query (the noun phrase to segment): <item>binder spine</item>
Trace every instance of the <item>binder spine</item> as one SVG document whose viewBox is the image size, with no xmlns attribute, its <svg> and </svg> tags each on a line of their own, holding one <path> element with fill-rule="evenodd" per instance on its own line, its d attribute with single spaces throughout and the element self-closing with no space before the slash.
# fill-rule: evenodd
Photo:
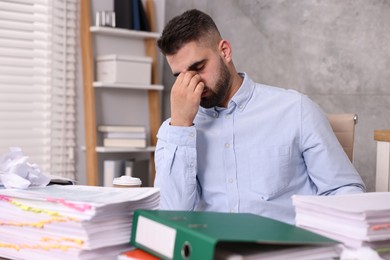
<svg viewBox="0 0 390 260">
<path fill-rule="evenodd" d="M 202 225 L 188 227 L 184 228 L 180 225 L 174 225 L 171 218 L 170 223 L 165 223 L 164 218 L 156 218 L 144 211 L 140 210 L 136 210 L 134 214 L 133 225 L 131 239 L 131 244 L 163 259 L 170 259 L 177 260 L 181 259 L 185 260 L 190 259 L 213 259 L 216 241 L 198 235 L 193 229 L 202 228 Z M 180 218 L 173 220 L 176 221 L 180 221 Z"/>
</svg>

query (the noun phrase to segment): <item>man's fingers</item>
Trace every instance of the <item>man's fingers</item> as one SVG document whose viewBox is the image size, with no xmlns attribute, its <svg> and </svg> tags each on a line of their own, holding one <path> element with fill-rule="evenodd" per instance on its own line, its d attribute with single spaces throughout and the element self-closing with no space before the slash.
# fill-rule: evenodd
<svg viewBox="0 0 390 260">
<path fill-rule="evenodd" d="M 204 89 L 204 84 L 203 82 L 199 82 L 196 86 L 194 92 L 196 95 L 200 97 L 201 96 Z"/>
<path fill-rule="evenodd" d="M 183 75 L 182 85 L 186 87 L 189 87 L 194 78 L 197 74 L 195 72 L 191 71 L 186 71 L 188 72 L 184 72 L 179 75 Z"/>
<path fill-rule="evenodd" d="M 195 89 L 197 86 L 201 78 L 200 77 L 198 74 L 195 74 L 191 79 L 188 85 L 188 89 L 189 88 L 193 90 L 195 90 Z"/>
<path fill-rule="evenodd" d="M 176 78 L 175 82 L 177 83 L 181 83 L 182 82 L 184 78 L 184 74 L 182 73 L 180 73 Z"/>
<path fill-rule="evenodd" d="M 194 91 L 201 78 L 196 72 L 192 71 L 186 71 L 188 72 L 183 72 L 179 74 L 175 82 L 176 87 L 184 90 L 185 89 L 191 90 Z"/>
</svg>

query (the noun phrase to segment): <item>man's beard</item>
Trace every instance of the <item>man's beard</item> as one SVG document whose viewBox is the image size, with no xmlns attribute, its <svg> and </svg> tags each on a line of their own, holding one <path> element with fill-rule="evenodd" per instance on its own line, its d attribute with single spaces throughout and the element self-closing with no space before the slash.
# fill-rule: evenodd
<svg viewBox="0 0 390 260">
<path fill-rule="evenodd" d="M 207 97 L 201 98 L 200 106 L 204 107 L 205 108 L 209 108 L 217 106 L 226 98 L 229 88 L 229 86 L 231 82 L 231 75 L 227 67 L 223 62 L 221 58 L 220 61 L 220 76 L 215 86 L 215 89 L 212 89 L 206 86 L 205 87 L 210 93 L 211 91 L 211 95 Z"/>
</svg>

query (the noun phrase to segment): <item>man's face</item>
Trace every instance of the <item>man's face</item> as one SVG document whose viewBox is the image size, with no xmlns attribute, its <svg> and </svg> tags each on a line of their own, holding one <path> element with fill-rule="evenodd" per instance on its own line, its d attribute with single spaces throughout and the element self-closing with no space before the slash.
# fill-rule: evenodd
<svg viewBox="0 0 390 260">
<path fill-rule="evenodd" d="M 203 91 L 200 104 L 202 107 L 209 108 L 219 105 L 226 99 L 229 89 L 231 81 L 231 73 L 216 49 L 209 48 L 205 45 L 194 42 L 186 43 L 175 55 L 167 55 L 167 61 L 171 68 L 174 75 L 178 76 L 181 72 L 194 71 L 201 76 L 201 80 L 205 85 L 204 91 Z"/>
</svg>

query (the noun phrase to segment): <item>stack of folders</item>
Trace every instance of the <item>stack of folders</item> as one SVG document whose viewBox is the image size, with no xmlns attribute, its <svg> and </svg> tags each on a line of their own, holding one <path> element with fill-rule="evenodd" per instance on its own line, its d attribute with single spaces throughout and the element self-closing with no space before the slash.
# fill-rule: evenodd
<svg viewBox="0 0 390 260">
<path fill-rule="evenodd" d="M 365 247 L 375 250 L 381 256 L 390 259 L 390 192 L 369 192 L 369 193 L 329 196 L 300 196 L 296 195 L 292 197 L 296 212 L 296 224 L 301 227 L 342 242 L 348 249 L 358 250 Z"/>
<path fill-rule="evenodd" d="M 98 126 L 98 131 L 103 133 L 103 145 L 106 147 L 126 147 L 145 148 L 147 144 L 147 137 L 146 128 L 143 126 L 129 126 L 107 125 Z"/>
<path fill-rule="evenodd" d="M 40 188 L 30 188 L 25 190 L 7 189 L 0 189 L 0 257 L 12 259 L 106 259 L 116 259 L 121 252 L 132 249 L 129 243 L 134 210 L 139 208 L 150 209 L 157 209 L 159 202 L 159 190 L 154 188 L 113 188 L 90 186 L 66 185 L 54 185 Z"/>
<path fill-rule="evenodd" d="M 185 211 L 141 210 L 135 210 L 131 239 L 131 243 L 137 248 L 162 259 L 269 259 L 297 259 L 301 260 L 308 259 L 312 260 L 319 259 L 333 259 L 339 256 L 339 243 L 333 240 L 289 224 L 252 214 L 246 213 L 189 212 Z"/>
</svg>

